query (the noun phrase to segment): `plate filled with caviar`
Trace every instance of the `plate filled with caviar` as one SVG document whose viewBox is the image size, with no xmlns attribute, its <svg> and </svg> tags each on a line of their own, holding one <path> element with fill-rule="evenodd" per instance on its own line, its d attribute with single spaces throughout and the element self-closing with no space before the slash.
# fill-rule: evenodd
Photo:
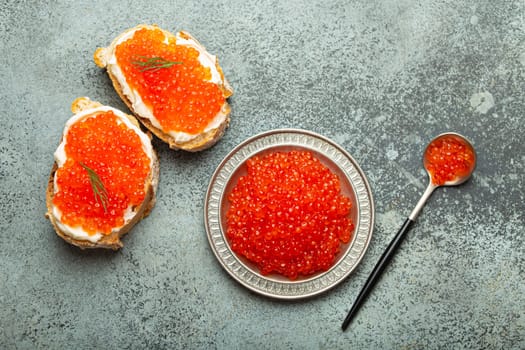
<svg viewBox="0 0 525 350">
<path fill-rule="evenodd" d="M 358 265 L 366 251 L 373 231 L 374 207 L 371 190 L 363 172 L 352 156 L 334 142 L 316 133 L 295 129 L 279 129 L 253 136 L 235 147 L 222 161 L 213 174 L 205 197 L 205 223 L 209 242 L 213 252 L 224 269 L 237 281 L 254 292 L 279 299 L 297 299 L 309 297 L 325 292 L 345 279 Z"/>
</svg>

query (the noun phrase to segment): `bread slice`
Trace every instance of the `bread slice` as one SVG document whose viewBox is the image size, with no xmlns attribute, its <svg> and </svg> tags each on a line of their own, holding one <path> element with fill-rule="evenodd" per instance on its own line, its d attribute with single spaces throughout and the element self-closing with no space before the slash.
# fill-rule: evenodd
<svg viewBox="0 0 525 350">
<path fill-rule="evenodd" d="M 127 30 L 115 38 L 109 46 L 105 48 L 98 48 L 94 54 L 94 61 L 100 67 L 106 69 L 116 91 L 123 101 L 145 127 L 163 141 L 169 144 L 170 148 L 175 149 L 180 149 L 188 151 L 199 151 L 211 147 L 221 138 L 229 124 L 230 118 L 230 107 L 226 99 L 233 94 L 233 89 L 225 77 L 216 57 L 208 53 L 203 45 L 201 44 L 187 32 L 181 31 L 175 35 L 154 25 L 145 25 L 143 24 Z M 168 131 L 164 130 L 158 121 L 154 120 L 144 112 L 144 107 L 138 108 L 135 100 L 135 96 L 139 92 L 130 89 L 123 74 L 115 74 L 115 68 L 119 66 L 114 55 L 117 47 L 120 43 L 124 42 L 134 35 L 134 33 L 141 29 L 152 30 L 160 30 L 165 36 L 165 41 L 172 40 L 179 41 L 183 45 L 190 46 L 198 50 L 200 55 L 213 62 L 215 71 L 220 77 L 215 83 L 222 92 L 224 98 L 224 102 L 220 110 L 215 117 L 221 121 L 216 125 L 210 125 L 204 131 L 197 134 L 192 134 L 190 138 L 185 135 L 182 139 L 173 134 L 179 130 L 172 130 Z M 149 113 L 153 114 L 150 109 Z"/>
<path fill-rule="evenodd" d="M 146 179 L 145 188 L 145 195 L 144 199 L 140 205 L 131 209 L 131 214 L 124 220 L 124 225 L 114 230 L 110 233 L 102 236 L 99 240 L 94 242 L 86 239 L 78 239 L 64 230 L 59 218 L 54 210 L 53 199 L 56 193 L 55 182 L 55 174 L 59 168 L 56 160 L 53 166 L 48 181 L 46 196 L 47 213 L 45 215 L 50 221 L 58 235 L 67 242 L 82 249 L 89 248 L 103 248 L 117 250 L 123 247 L 121 237 L 129 231 L 135 224 L 148 215 L 154 206 L 156 199 L 156 194 L 159 176 L 159 166 L 158 157 L 151 146 L 151 169 Z M 83 97 L 75 100 L 71 107 L 72 112 L 76 115 L 82 111 L 85 115 L 81 120 L 90 116 L 107 107 Z M 121 115 L 127 117 L 132 124 L 137 127 L 138 131 L 143 134 L 137 121 L 134 117 L 118 111 Z M 152 135 L 147 134 L 145 139 L 150 140 Z"/>
</svg>

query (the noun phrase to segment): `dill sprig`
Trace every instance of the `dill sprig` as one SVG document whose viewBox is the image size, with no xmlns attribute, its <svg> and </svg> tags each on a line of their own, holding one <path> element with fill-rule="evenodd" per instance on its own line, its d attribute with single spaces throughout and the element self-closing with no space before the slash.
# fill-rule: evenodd
<svg viewBox="0 0 525 350">
<path fill-rule="evenodd" d="M 148 71 L 156 71 L 164 68 L 168 68 L 174 65 L 178 64 L 182 64 L 182 62 L 174 61 L 170 61 L 165 59 L 161 57 L 156 57 L 136 56 L 138 58 L 131 63 L 138 67 L 139 67 L 141 72 Z"/>
<path fill-rule="evenodd" d="M 107 212 L 108 196 L 107 191 L 105 187 L 97 173 L 92 169 L 86 165 L 82 162 L 78 163 L 88 172 L 89 179 L 94 195 L 96 201 L 101 203 L 104 209 L 105 214 Z"/>
</svg>

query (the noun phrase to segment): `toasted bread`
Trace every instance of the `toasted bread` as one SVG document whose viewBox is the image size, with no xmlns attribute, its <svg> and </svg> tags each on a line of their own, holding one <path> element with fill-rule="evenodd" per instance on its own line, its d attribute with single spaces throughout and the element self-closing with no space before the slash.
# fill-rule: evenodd
<svg viewBox="0 0 525 350">
<path fill-rule="evenodd" d="M 67 242 L 83 249 L 88 248 L 103 248 L 117 250 L 123 247 L 121 237 L 129 231 L 135 224 L 148 215 L 154 206 L 156 198 L 156 193 L 159 176 L 159 164 L 157 155 L 151 146 L 151 135 L 145 134 L 140 129 L 139 123 L 134 117 L 123 113 L 119 111 L 92 101 L 87 98 L 83 97 L 74 101 L 71 107 L 72 112 L 75 114 L 66 125 L 60 144 L 62 146 L 65 139 L 68 126 L 79 122 L 88 118 L 94 117 L 102 111 L 112 111 L 120 117 L 128 119 L 134 127 L 134 131 L 138 134 L 144 147 L 145 140 L 150 143 L 147 147 L 149 155 L 150 164 L 149 171 L 145 179 L 144 188 L 144 198 L 140 204 L 129 208 L 131 212 L 124 215 L 123 225 L 112 229 L 110 233 L 99 234 L 100 238 L 96 240 L 89 238 L 80 238 L 68 231 L 80 229 L 78 226 L 72 228 L 68 225 L 61 222 L 63 212 L 58 211 L 53 201 L 58 191 L 55 176 L 59 168 L 65 161 L 57 161 L 58 157 L 55 153 L 55 161 L 50 174 L 46 194 L 46 198 L 47 212 L 45 216 L 49 219 L 58 235 Z M 79 119 L 69 124 L 76 117 Z"/>
<path fill-rule="evenodd" d="M 205 47 L 189 34 L 181 30 L 175 35 L 154 25 L 139 25 L 125 31 L 114 39 L 108 47 L 97 49 L 94 54 L 94 61 L 100 67 L 106 69 L 116 91 L 123 101 L 144 126 L 173 149 L 180 149 L 188 151 L 199 151 L 211 147 L 221 138 L 230 121 L 230 107 L 226 99 L 233 94 L 233 89 L 225 78 L 222 69 L 219 65 L 217 58 L 206 51 Z M 183 130 L 172 129 L 168 130 L 158 121 L 156 116 L 150 107 L 146 107 L 142 102 L 142 97 L 137 90 L 129 87 L 125 75 L 121 70 L 116 58 L 115 53 L 118 46 L 133 37 L 138 30 L 159 30 L 165 35 L 164 44 L 190 47 L 198 51 L 199 62 L 201 57 L 209 63 L 208 67 L 215 75 L 215 81 L 209 80 L 220 89 L 224 102 L 215 116 L 203 130 L 195 133 L 188 133 Z M 169 117 L 175 117 L 174 113 Z"/>
</svg>

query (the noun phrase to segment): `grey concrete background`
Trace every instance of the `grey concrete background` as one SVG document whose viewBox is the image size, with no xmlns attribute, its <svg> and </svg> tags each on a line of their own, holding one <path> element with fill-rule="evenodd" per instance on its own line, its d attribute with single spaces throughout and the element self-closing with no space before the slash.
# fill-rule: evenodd
<svg viewBox="0 0 525 350">
<path fill-rule="evenodd" d="M 274 1 L 97 1 L 85 2 L 51 1 L 0 1 L 0 197 L 0 349 L 178 348 L 215 349 L 392 349 L 472 348 L 525 349 L 524 119 L 525 101 L 525 4 L 524 0 Z M 156 23 L 170 31 L 187 30 L 219 57 L 226 75 L 234 88 L 231 125 L 223 139 L 214 148 L 196 155 L 172 151 L 156 140 L 154 144 L 161 157 L 161 178 L 157 206 L 124 240 L 125 248 L 119 252 L 83 251 L 62 242 L 44 217 L 46 181 L 71 102 L 80 95 L 126 110 L 111 86 L 108 77 L 91 60 L 95 48 L 107 45 L 116 34 L 139 23 Z M 203 221 L 203 198 L 213 170 L 233 147 L 255 133 L 282 127 L 303 128 L 321 133 L 342 145 L 360 164 L 370 181 L 376 205 L 376 225 L 368 252 L 355 272 L 335 289 L 309 300 L 290 302 L 272 300 L 249 292 L 223 271 L 208 246 Z M 473 179 L 459 188 L 440 189 L 434 194 L 376 288 L 346 333 L 340 331 L 341 322 L 378 258 L 418 200 L 427 182 L 420 158 L 427 141 L 442 131 L 458 131 L 473 140 L 480 161 Z"/>
</svg>

